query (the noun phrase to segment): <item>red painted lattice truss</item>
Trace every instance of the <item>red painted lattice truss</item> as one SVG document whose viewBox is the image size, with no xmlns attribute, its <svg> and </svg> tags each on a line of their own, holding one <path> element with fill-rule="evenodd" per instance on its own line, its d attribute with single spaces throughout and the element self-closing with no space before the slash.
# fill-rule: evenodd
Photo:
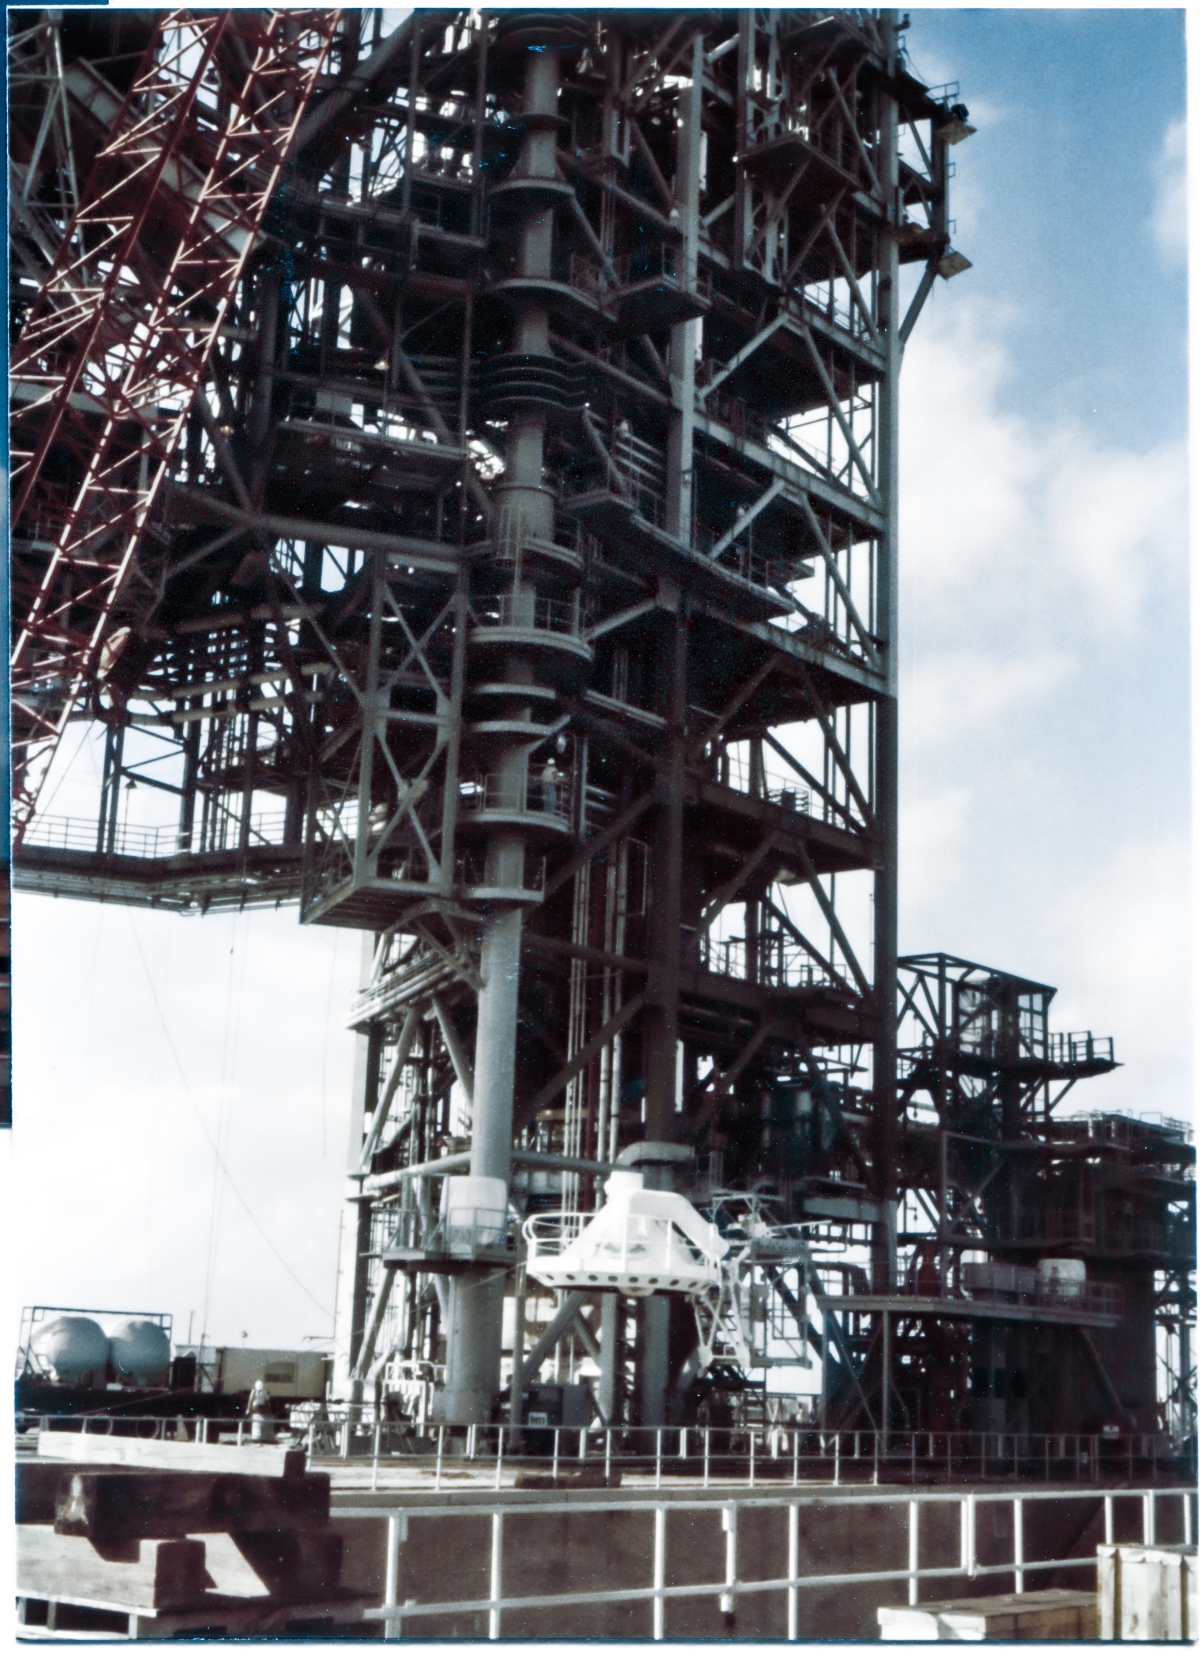
<svg viewBox="0 0 1200 1653">
<path fill-rule="evenodd" d="M 320 72 L 340 21 L 339 10 L 164 12 L 84 190 L 74 219 L 17 341 L 10 371 L 14 410 L 11 426 L 14 651 L 12 667 L 14 832 L 19 844 L 36 808 L 38 793 L 72 709 L 112 666 L 127 638 L 152 612 L 160 587 L 152 568 L 168 551 L 167 526 L 155 520 L 168 467 Z"/>
</svg>

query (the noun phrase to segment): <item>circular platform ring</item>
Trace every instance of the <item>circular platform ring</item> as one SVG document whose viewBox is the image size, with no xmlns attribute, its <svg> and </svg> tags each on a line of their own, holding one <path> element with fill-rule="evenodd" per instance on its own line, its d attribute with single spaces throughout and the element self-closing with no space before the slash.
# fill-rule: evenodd
<svg viewBox="0 0 1200 1653">
<path fill-rule="evenodd" d="M 508 56 L 531 50 L 582 51 L 589 43 L 591 31 L 587 18 L 579 12 L 532 8 L 503 13 L 496 27 L 494 50 L 498 56 Z"/>
</svg>

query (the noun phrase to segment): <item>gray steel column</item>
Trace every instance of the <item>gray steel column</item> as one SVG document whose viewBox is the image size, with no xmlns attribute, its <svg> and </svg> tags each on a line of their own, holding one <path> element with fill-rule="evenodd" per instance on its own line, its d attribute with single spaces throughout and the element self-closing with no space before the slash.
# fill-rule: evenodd
<svg viewBox="0 0 1200 1653">
<path fill-rule="evenodd" d="M 684 594 L 660 579 L 660 597 L 669 600 L 675 611 L 662 653 L 665 681 L 660 709 L 670 724 L 670 743 L 659 775 L 665 800 L 652 819 L 652 899 L 654 907 L 656 973 L 651 982 L 651 998 L 643 1020 L 646 1131 L 648 1140 L 673 1140 L 679 1127 L 675 1106 L 681 930 L 681 876 L 683 852 L 683 796 L 687 730 L 688 618 Z M 685 320 L 672 327 L 668 356 L 673 408 L 668 436 L 666 483 L 666 522 L 669 533 L 690 546 L 692 536 L 693 456 L 695 413 L 695 349 L 699 320 Z M 676 137 L 676 168 L 673 189 L 684 237 L 682 249 L 684 285 L 695 290 L 698 264 L 703 47 L 703 36 L 697 33 L 691 47 L 691 85 L 680 97 L 681 118 Z"/>
<path fill-rule="evenodd" d="M 666 680 L 661 708 L 669 727 L 669 742 L 660 760 L 659 781 L 665 800 L 651 814 L 649 832 L 652 849 L 650 860 L 653 973 L 649 985 L 649 998 L 643 1019 L 643 1047 L 646 1138 L 652 1141 L 676 1141 L 684 1116 L 675 1113 L 676 1049 L 679 1033 L 679 984 L 681 961 L 681 883 L 683 852 L 683 814 L 686 750 L 688 622 L 683 595 L 676 588 L 671 592 L 676 606 L 660 655 Z M 667 595 L 667 582 L 660 579 L 660 595 Z"/>
<path fill-rule="evenodd" d="M 898 800 L 897 614 L 898 592 L 898 398 L 901 351 L 898 241 L 895 233 L 900 215 L 897 103 L 883 82 L 879 92 L 880 156 L 881 180 L 886 199 L 886 226 L 881 234 L 879 288 L 879 330 L 884 340 L 886 365 L 880 384 L 877 413 L 878 481 L 885 526 L 878 543 L 876 635 L 881 639 L 887 675 L 886 690 L 876 704 L 874 796 L 878 849 L 874 896 L 874 988 L 879 1027 L 873 1062 L 877 1196 L 884 1200 L 895 1198 L 897 1139 L 896 1086 L 896 1015 Z M 875 1289 L 891 1289 L 895 1251 L 882 1224 L 875 1241 Z M 879 18 L 890 73 L 895 73 L 898 54 L 897 11 L 888 10 Z"/>
<path fill-rule="evenodd" d="M 696 342 L 703 323 L 697 318 L 677 323 L 671 331 L 668 359 L 673 409 L 668 440 L 666 480 L 666 526 L 669 533 L 690 545 L 692 530 Z M 689 89 L 680 97 L 681 123 L 677 130 L 676 165 L 673 192 L 683 234 L 681 284 L 694 293 L 698 274 L 700 180 L 700 156 L 702 136 L 703 36 L 698 33 L 692 43 L 692 80 Z"/>
<path fill-rule="evenodd" d="M 519 904 L 485 922 L 481 951 L 472 1115 L 471 1175 L 499 1178 L 508 1186 L 510 1175 L 522 911 Z M 494 1271 L 473 1269 L 450 1279 L 445 1386 L 436 1405 L 440 1422 L 459 1424 L 489 1423 L 500 1382 L 504 1275 Z M 498 531 L 550 540 L 554 532 L 554 500 L 542 483 L 546 413 L 535 406 L 513 411 L 507 435 L 505 480 L 498 489 Z M 558 102 L 559 64 L 555 49 L 525 51 L 524 114 L 536 117 L 554 117 Z M 486 880 L 492 888 L 524 889 L 525 843 L 523 832 L 509 828 L 491 834 L 486 849 Z M 534 205 L 522 225 L 518 272 L 532 279 L 549 279 L 552 270 L 553 212 Z M 515 176 L 557 178 L 554 126 L 534 124 L 525 134 Z M 512 351 L 526 355 L 550 355 L 548 313 L 543 302 L 523 300 L 514 327 Z M 524 799 L 528 776 L 527 744 L 515 740 L 500 753 L 497 770 L 504 799 Z M 518 555 L 511 593 L 513 623 L 533 626 L 537 593 Z M 503 680 L 516 686 L 534 682 L 532 663 L 515 650 L 503 662 Z"/>
<path fill-rule="evenodd" d="M 634 1421 L 643 1428 L 662 1428 L 666 1422 L 667 1389 L 670 1375 L 669 1364 L 670 1300 L 666 1295 L 652 1295 L 639 1302 L 636 1354 L 635 1401 L 636 1416 Z M 640 1450 L 646 1450 L 648 1443 L 640 1442 Z"/>
<path fill-rule="evenodd" d="M 600 1376 L 597 1394 L 599 1408 L 609 1426 L 619 1423 L 623 1400 L 621 1381 L 624 1355 L 623 1342 L 625 1307 L 623 1299 L 616 1292 L 607 1292 L 601 1295 L 600 1329 Z"/>
<path fill-rule="evenodd" d="M 361 1383 L 354 1394 L 351 1377 L 365 1330 L 370 1274 L 371 1199 L 362 1197 L 360 1181 L 352 1177 L 349 1189 L 350 1206 L 342 1226 L 339 1262 L 339 1289 L 334 1330 L 334 1384 L 338 1398 L 361 1399 Z M 379 1075 L 383 1044 L 383 1024 L 373 1024 L 368 1032 L 357 1034 L 347 1149 L 347 1169 L 353 1174 L 360 1169 L 363 1150 L 365 1118 L 368 1100 L 373 1108 L 379 1093 Z M 375 938 L 372 932 L 362 932 L 359 986 L 366 987 L 372 978 Z"/>
</svg>

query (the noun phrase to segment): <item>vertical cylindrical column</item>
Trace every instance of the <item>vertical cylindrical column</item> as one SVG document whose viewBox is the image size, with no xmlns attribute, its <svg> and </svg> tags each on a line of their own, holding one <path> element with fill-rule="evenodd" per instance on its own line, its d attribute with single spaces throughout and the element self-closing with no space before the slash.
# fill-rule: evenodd
<svg viewBox="0 0 1200 1653">
<path fill-rule="evenodd" d="M 510 1179 L 522 909 L 515 904 L 484 921 L 481 950 L 472 1114 L 471 1176 Z M 473 1269 L 450 1280 L 445 1387 L 439 1399 L 439 1420 L 452 1424 L 489 1423 L 500 1378 L 504 1276 Z M 498 532 L 503 542 L 517 547 L 509 599 L 512 626 L 534 626 L 538 594 L 519 550 L 528 537 L 549 541 L 554 536 L 553 498 L 543 485 L 546 412 L 524 404 L 514 409 L 507 428 L 505 481 L 498 489 Z M 530 118 L 514 177 L 556 179 L 555 147 L 559 62 L 552 43 L 525 52 L 523 113 Z M 518 274 L 532 280 L 548 280 L 552 268 L 553 210 L 532 198 L 519 227 Z M 523 892 L 525 877 L 525 838 L 522 830 L 507 826 L 492 833 L 487 840 L 485 878 L 491 889 Z M 515 738 L 500 748 L 495 760 L 499 799 L 519 811 L 524 807 L 528 782 L 528 743 Z M 549 320 L 544 302 L 525 296 L 519 301 L 511 348 L 517 355 L 550 357 Z M 533 663 L 516 647 L 501 661 L 501 679 L 517 688 L 533 683 Z"/>
<path fill-rule="evenodd" d="M 668 432 L 665 501 L 667 531 L 690 546 L 692 527 L 696 349 L 702 322 L 695 317 L 678 323 L 671 330 L 668 360 L 673 408 Z M 691 47 L 691 84 L 680 100 L 680 119 L 676 134 L 676 167 L 673 192 L 684 238 L 681 250 L 683 286 L 692 293 L 697 287 L 700 222 L 700 158 L 702 138 L 703 36 L 697 31 Z"/>
<path fill-rule="evenodd" d="M 620 1421 L 623 1397 L 621 1380 L 624 1360 L 623 1342 L 625 1307 L 623 1299 L 616 1292 L 608 1292 L 601 1296 L 600 1334 L 600 1378 L 597 1395 L 598 1404 L 606 1424 L 611 1427 Z"/>
<path fill-rule="evenodd" d="M 653 906 L 653 955 L 655 964 L 650 986 L 651 994 L 643 1020 L 646 1139 L 653 1141 L 674 1141 L 678 1135 L 682 1116 L 676 1116 L 675 1107 L 681 932 L 681 883 L 683 859 L 683 816 L 686 750 L 688 623 L 683 595 L 673 592 L 676 607 L 670 639 L 661 656 L 666 677 L 661 705 L 669 726 L 669 744 L 660 762 L 659 781 L 664 800 L 652 815 L 650 825 L 651 848 L 650 875 Z"/>
<path fill-rule="evenodd" d="M 882 644 L 888 682 L 875 707 L 873 800 L 878 844 L 874 898 L 874 997 L 879 1029 L 874 1048 L 873 1077 L 877 1197 L 886 1201 L 894 1198 L 897 1150 L 896 1077 L 896 1012 L 898 801 L 897 613 L 898 599 L 898 402 L 901 322 L 897 228 L 900 212 L 897 104 L 883 82 L 879 90 L 880 170 L 886 202 L 886 223 L 880 233 L 878 301 L 879 330 L 884 342 L 885 366 L 878 390 L 878 483 L 885 523 L 878 540 L 876 633 Z M 894 1252 L 880 1224 L 874 1247 L 875 1289 L 891 1290 Z M 894 73 L 898 53 L 897 12 L 882 11 L 880 22 L 889 68 Z"/>
<path fill-rule="evenodd" d="M 480 966 L 482 984 L 478 1001 L 470 1174 L 477 1176 L 498 1177 L 508 1181 L 510 1171 L 516 1030 L 521 932 L 521 912 L 518 908 L 492 921 L 484 932 Z M 517 839 L 516 850 L 520 854 L 524 847 Z"/>
<path fill-rule="evenodd" d="M 339 1398 L 361 1400 L 361 1383 L 352 1394 L 350 1375 L 356 1363 L 366 1325 L 370 1277 L 371 1202 L 361 1195 L 361 1182 L 355 1178 L 350 1185 L 351 1208 L 342 1227 L 339 1263 L 339 1285 L 334 1332 L 334 1389 Z M 346 1165 L 353 1176 L 361 1167 L 366 1113 L 377 1105 L 384 1030 L 382 1022 L 357 1035 Z M 359 980 L 361 988 L 369 984 L 373 965 L 375 937 L 371 932 L 363 932 Z"/>
<path fill-rule="evenodd" d="M 670 1298 L 656 1294 L 642 1299 L 638 1304 L 638 1325 L 636 1351 L 636 1423 L 643 1428 L 662 1428 L 666 1422 L 667 1387 L 669 1379 Z M 645 1452 L 647 1443 L 644 1437 L 639 1440 L 639 1449 Z"/>
</svg>

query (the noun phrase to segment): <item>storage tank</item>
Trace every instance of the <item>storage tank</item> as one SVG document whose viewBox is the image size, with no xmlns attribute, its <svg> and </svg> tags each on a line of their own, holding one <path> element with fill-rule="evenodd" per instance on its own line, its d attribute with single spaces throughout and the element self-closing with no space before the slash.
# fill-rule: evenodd
<svg viewBox="0 0 1200 1653">
<path fill-rule="evenodd" d="M 61 1315 L 46 1323 L 34 1333 L 30 1346 L 38 1361 L 57 1381 L 84 1384 L 103 1384 L 109 1357 L 109 1340 L 99 1323 L 89 1317 L 76 1315 Z"/>
<path fill-rule="evenodd" d="M 115 1324 L 110 1340 L 110 1358 L 117 1380 L 145 1387 L 165 1384 L 168 1377 L 171 1353 L 169 1340 L 162 1326 L 148 1319 L 130 1317 Z"/>
</svg>

